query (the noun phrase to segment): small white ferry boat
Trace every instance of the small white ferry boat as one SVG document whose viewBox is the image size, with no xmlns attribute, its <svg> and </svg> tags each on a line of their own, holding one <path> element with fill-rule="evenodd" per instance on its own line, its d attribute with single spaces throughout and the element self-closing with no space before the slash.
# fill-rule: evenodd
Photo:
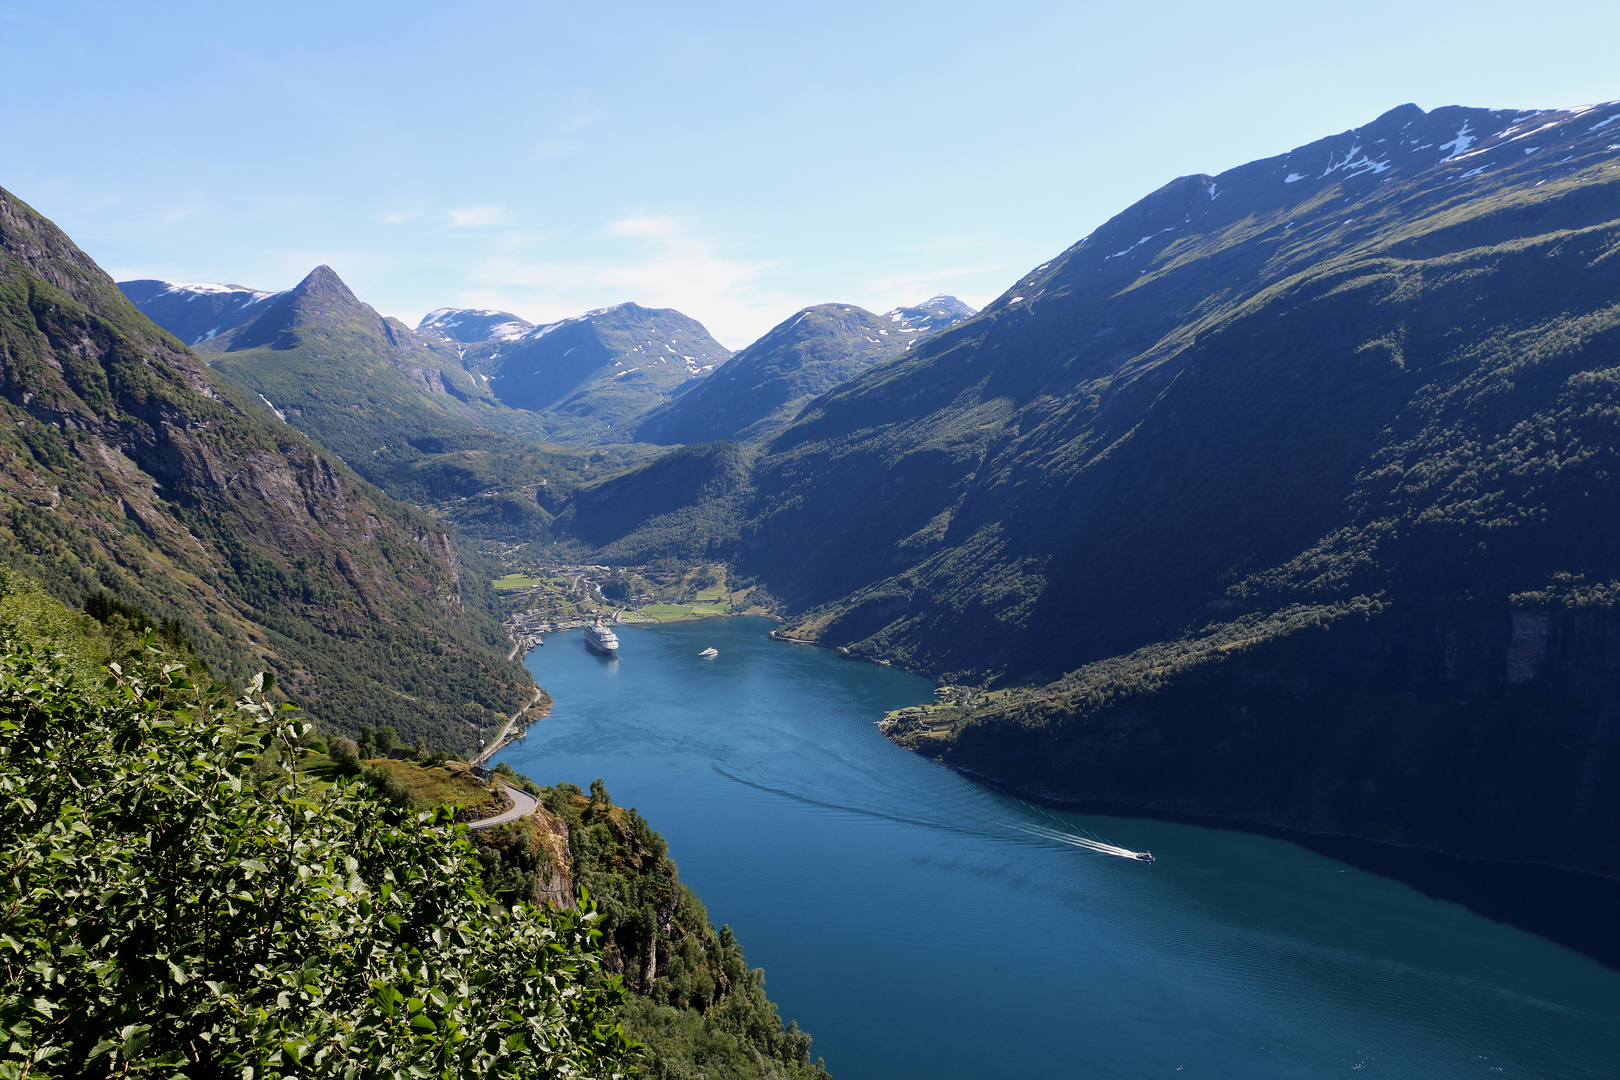
<svg viewBox="0 0 1620 1080">
<path fill-rule="evenodd" d="M 615 633 L 598 619 L 584 628 L 584 638 L 587 648 L 603 656 L 616 656 L 620 643 Z"/>
<path fill-rule="evenodd" d="M 698 654 L 703 658 L 713 658 L 718 656 L 718 650 L 710 646 Z"/>
</svg>

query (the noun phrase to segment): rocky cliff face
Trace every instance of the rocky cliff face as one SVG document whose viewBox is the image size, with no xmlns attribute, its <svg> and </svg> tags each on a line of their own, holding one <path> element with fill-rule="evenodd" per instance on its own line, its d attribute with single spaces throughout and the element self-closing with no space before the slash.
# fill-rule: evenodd
<svg viewBox="0 0 1620 1080">
<path fill-rule="evenodd" d="M 532 815 L 472 834 L 472 839 L 486 868 L 504 887 L 520 889 L 522 895 L 516 898 L 558 909 L 573 909 L 575 902 L 575 889 L 570 853 L 570 837 L 567 823 L 542 805 Z"/>
<path fill-rule="evenodd" d="M 141 315 L 84 253 L 14 196 L 0 190 L 0 470 L 0 557 L 76 606 L 90 593 L 106 590 L 158 617 L 179 620 L 217 676 L 240 677 L 250 665 L 270 667 L 316 719 L 337 728 L 378 721 L 454 746 L 465 743 L 469 710 L 506 715 L 523 699 L 524 672 L 501 661 L 499 629 L 489 617 L 462 607 L 453 544 L 431 518 L 379 496 L 295 431 L 214 378 L 197 357 Z"/>
</svg>

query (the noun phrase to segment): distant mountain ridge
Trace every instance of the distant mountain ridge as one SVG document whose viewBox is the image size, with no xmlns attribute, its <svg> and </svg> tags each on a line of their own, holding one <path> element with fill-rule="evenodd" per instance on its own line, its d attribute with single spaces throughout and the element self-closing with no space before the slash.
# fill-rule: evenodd
<svg viewBox="0 0 1620 1080">
<path fill-rule="evenodd" d="M 534 328 L 534 324 L 508 312 L 488 309 L 471 309 L 439 308 L 425 315 L 416 328 L 416 333 L 428 339 L 438 338 L 443 340 L 472 344 L 490 341 L 506 341 L 518 338 Z"/>
<path fill-rule="evenodd" d="M 706 380 L 681 396 L 649 412 L 636 429 L 637 440 L 660 443 L 700 443 L 718 440 L 758 441 L 770 437 L 788 425 L 808 401 L 867 368 L 902 353 L 922 340 L 971 318 L 976 312 L 952 296 L 936 296 L 919 306 L 895 309 L 880 316 L 849 304 L 821 304 L 804 309 L 771 330 L 715 370 Z"/>
<path fill-rule="evenodd" d="M 331 267 L 320 266 L 294 287 L 256 306 L 250 318 L 198 346 L 214 370 L 287 423 L 309 434 L 393 497 L 434 508 L 475 540 L 550 545 L 550 513 L 540 502 L 559 497 L 590 471 L 584 457 L 507 433 L 525 421 L 499 403 L 485 379 L 463 368 L 457 342 L 417 333 L 359 300 Z"/>
<path fill-rule="evenodd" d="M 917 305 L 899 307 L 884 313 L 884 317 L 897 324 L 916 329 L 923 336 L 932 335 L 973 317 L 977 311 L 954 296 L 940 293 Z"/>
<path fill-rule="evenodd" d="M 517 337 L 468 347 L 463 359 L 469 370 L 478 373 L 505 406 L 534 414 L 533 422 L 522 433 L 552 441 L 592 444 L 632 441 L 635 423 L 643 413 L 693 385 L 731 357 L 731 351 L 715 341 L 701 323 L 673 309 L 649 309 L 634 303 L 623 303 L 552 323 L 532 327 Z"/>
<path fill-rule="evenodd" d="M 235 285 L 170 282 L 151 278 L 119 283 L 119 287 L 143 312 L 188 345 L 195 346 L 231 330 L 260 315 L 267 303 L 282 295 Z"/>
</svg>

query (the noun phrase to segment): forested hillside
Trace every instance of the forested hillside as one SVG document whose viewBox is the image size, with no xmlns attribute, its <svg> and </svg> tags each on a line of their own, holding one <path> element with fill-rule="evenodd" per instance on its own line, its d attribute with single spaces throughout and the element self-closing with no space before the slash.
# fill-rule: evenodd
<svg viewBox="0 0 1620 1080">
<path fill-rule="evenodd" d="M 184 642 L 169 642 L 131 606 L 108 600 L 76 615 L 32 580 L 0 566 L 0 791 L 0 854 L 8 868 L 0 893 L 9 920 L 0 951 L 0 1073 L 62 1078 L 184 1066 L 200 1075 L 372 1075 L 431 1062 L 442 1075 L 619 1075 L 746 1080 L 826 1080 L 807 1035 L 782 1020 L 729 928 L 714 929 L 702 902 L 680 881 L 662 838 L 634 811 L 614 806 L 603 783 L 542 789 L 502 767 L 503 776 L 545 800 L 533 815 L 459 839 L 449 824 L 458 804 L 485 805 L 493 796 L 466 772 L 403 761 L 357 762 L 354 746 L 268 699 L 269 682 L 255 679 L 236 705 L 208 682 Z"/>
<path fill-rule="evenodd" d="M 715 929 L 701 900 L 680 879 L 663 838 L 634 810 L 614 805 L 603 780 L 594 781 L 589 794 L 567 782 L 544 788 L 508 772 L 508 778 L 542 799 L 543 808 L 533 816 L 474 835 L 489 890 L 536 903 L 571 902 L 573 888 L 582 887 L 599 907 L 604 969 L 621 976 L 630 993 L 620 1014 L 628 1036 L 643 1044 L 647 1075 L 672 1080 L 752 1080 L 827 1080 L 822 1063 L 810 1059 L 811 1038 L 791 1022 L 784 1025 L 765 993 L 764 971 L 747 967 L 742 946 L 727 925 Z"/>
<path fill-rule="evenodd" d="M 468 746 L 473 724 L 501 721 L 527 699 L 531 681 L 519 664 L 507 662 L 504 635 L 495 617 L 463 602 L 460 555 L 450 537 L 428 515 L 385 498 L 299 433 L 215 378 L 197 357 L 139 313 L 99 268 L 62 233 L 9 193 L 0 192 L 0 464 L 0 561 L 24 572 L 74 608 L 103 592 L 179 629 L 218 679 L 240 680 L 251 667 L 267 666 L 321 724 L 348 730 L 381 712 L 406 737 L 424 736 L 449 747 Z"/>
<path fill-rule="evenodd" d="M 7 604 L 0 613 L 0 729 L 6 738 L 0 760 L 0 855 L 8 869 L 0 888 L 7 929 L 0 946 L 0 1074 L 19 1077 L 158 1075 L 278 1077 L 624 1075 L 631 1050 L 613 1016 L 623 995 L 605 971 L 589 913 L 492 903 L 474 849 L 447 827 L 450 814 L 416 816 L 390 808 L 359 784 L 315 784 L 296 770 L 310 731 L 295 713 L 275 708 L 257 679 L 237 704 L 144 649 L 91 677 L 50 654 L 58 643 L 74 645 L 70 615 L 58 607 L 64 638 Z"/>
</svg>

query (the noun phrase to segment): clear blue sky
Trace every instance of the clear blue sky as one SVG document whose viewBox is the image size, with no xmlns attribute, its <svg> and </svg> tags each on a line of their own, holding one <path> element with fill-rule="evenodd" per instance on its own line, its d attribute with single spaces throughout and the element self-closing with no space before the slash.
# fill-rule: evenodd
<svg viewBox="0 0 1620 1080">
<path fill-rule="evenodd" d="M 229 3 L 0 0 L 0 183 L 54 220 L 114 275 L 285 288 L 325 261 L 367 301 L 412 323 L 435 306 L 494 306 L 542 321 L 625 300 L 681 308 L 736 348 L 805 304 L 838 300 L 881 310 L 947 291 L 978 305 L 1130 203 L 1178 174 L 1219 171 L 1368 121 L 1396 104 L 1555 107 L 1620 98 L 1620 3 L 1190 3 L 715 2 Z"/>
</svg>

